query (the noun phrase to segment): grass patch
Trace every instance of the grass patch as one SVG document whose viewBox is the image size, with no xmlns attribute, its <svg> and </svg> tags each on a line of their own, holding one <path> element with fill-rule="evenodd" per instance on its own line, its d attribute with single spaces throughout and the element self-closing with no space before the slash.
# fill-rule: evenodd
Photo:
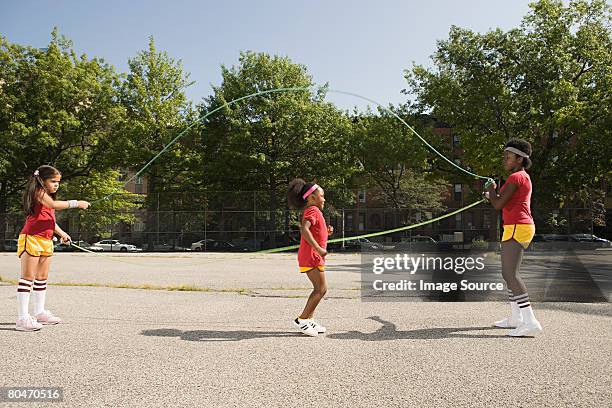
<svg viewBox="0 0 612 408">
<path fill-rule="evenodd" d="M 248 290 L 244 288 L 238 288 L 216 289 L 205 287 L 200 287 L 193 285 L 175 285 L 165 286 L 145 284 L 140 285 L 134 284 L 127 284 L 123 283 L 119 284 L 89 283 L 63 282 L 57 282 L 53 283 L 49 283 L 48 286 L 84 287 L 96 287 L 105 288 L 128 289 L 152 290 L 161 291 L 173 291 L 196 292 L 227 293 L 234 293 L 243 294 L 248 293 Z M 0 276 L 0 283 L 17 284 L 17 280 L 12 280 L 6 279 Z"/>
</svg>

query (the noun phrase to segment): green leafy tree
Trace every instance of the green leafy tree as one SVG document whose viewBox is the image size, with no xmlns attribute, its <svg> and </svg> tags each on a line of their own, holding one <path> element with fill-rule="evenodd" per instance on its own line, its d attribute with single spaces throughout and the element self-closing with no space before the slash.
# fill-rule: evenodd
<svg viewBox="0 0 612 408">
<path fill-rule="evenodd" d="M 5 37 L 0 39 L 0 131 L 0 238 L 4 235 L 6 225 L 4 215 L 7 211 L 20 212 L 20 198 L 26 182 L 35 169 L 42 164 L 50 164 L 59 168 L 65 181 L 88 176 L 94 171 L 102 171 L 117 164 L 124 152 L 121 136 L 116 130 L 124 118 L 123 110 L 117 102 L 118 77 L 113 67 L 96 58 L 90 59 L 85 55 L 77 56 L 73 50 L 71 42 L 54 30 L 49 44 L 44 50 L 10 43 Z"/>
<path fill-rule="evenodd" d="M 78 226 L 80 236 L 84 239 L 90 239 L 96 237 L 110 237 L 110 233 L 117 223 L 133 224 L 136 219 L 135 212 L 141 205 L 141 196 L 127 192 L 123 188 L 123 183 L 120 179 L 120 172 L 116 170 L 109 170 L 101 172 L 94 171 L 87 177 L 81 177 L 68 182 L 59 191 L 62 197 L 75 197 L 92 202 L 92 206 L 86 211 L 73 212 L 69 211 L 63 211 L 59 219 L 66 219 L 69 223 Z"/>
<path fill-rule="evenodd" d="M 310 180 L 316 180 L 328 191 L 328 200 L 338 205 L 348 201 L 350 194 L 346 184 L 356 167 L 354 159 L 346 155 L 350 142 L 351 124 L 347 117 L 330 103 L 324 101 L 325 89 L 315 89 L 261 95 L 225 107 L 207 119 L 202 135 L 203 151 L 203 177 L 211 187 L 220 190 L 253 190 L 265 192 L 266 207 L 272 211 L 269 223 L 270 229 L 278 229 L 276 209 L 285 208 L 286 187 L 291 179 L 298 176 Z M 230 101 L 256 92 L 286 87 L 301 87 L 308 88 L 314 85 L 311 77 L 304 66 L 292 62 L 289 58 L 269 55 L 264 53 L 245 52 L 240 54 L 239 65 L 229 68 L 222 66 L 222 84 L 214 88 L 214 94 L 209 97 L 202 109 L 203 115 Z M 289 220 L 285 217 L 285 228 Z"/>
<path fill-rule="evenodd" d="M 130 145 L 130 154 L 126 158 L 125 165 L 139 171 L 176 138 L 196 117 L 185 95 L 185 89 L 194 83 L 189 80 L 189 74 L 184 72 L 181 61 L 176 61 L 165 52 L 157 50 L 154 39 L 150 37 L 147 49 L 140 52 L 128 61 L 129 70 L 121 92 L 121 101 L 126 109 L 127 121 L 124 130 Z M 182 189 L 188 191 L 193 163 L 199 156 L 193 148 L 195 132 L 181 138 L 148 166 L 142 174 L 147 177 L 147 206 L 149 210 L 146 226 L 148 232 L 152 232 L 156 224 L 153 217 L 155 211 L 170 203 L 176 203 L 175 196 L 170 193 Z M 149 245 L 153 236 L 149 234 Z"/>
<path fill-rule="evenodd" d="M 189 74 L 184 72 L 182 62 L 174 60 L 164 51 L 157 51 L 154 39 L 150 37 L 147 49 L 140 52 L 128 61 L 129 69 L 121 91 L 121 101 L 126 110 L 127 120 L 124 130 L 131 147 L 129 164 L 139 170 L 149 162 L 156 154 L 160 152 L 183 131 L 187 128 L 189 121 L 197 119 L 185 94 L 185 90 L 194 83 L 189 80 Z M 189 147 L 192 140 L 189 133 L 175 143 L 146 169 L 144 174 L 148 176 L 149 194 L 167 186 L 180 184 L 176 177 L 185 172 L 185 161 L 191 159 Z"/>
<path fill-rule="evenodd" d="M 534 164 L 530 172 L 534 181 L 534 200 L 540 206 L 561 206 L 570 202 L 591 203 L 599 197 L 603 179 L 610 179 L 612 167 L 612 116 L 609 111 L 612 104 L 612 70 L 611 7 L 603 0 L 573 1 L 566 5 L 559 0 L 541 0 L 532 4 L 530 13 L 525 16 L 520 27 L 505 32 L 497 29 L 483 34 L 452 26 L 448 39 L 439 41 L 433 57 L 433 68 L 415 66 L 405 73 L 409 84 L 407 92 L 414 95 L 421 111 L 450 124 L 461 137 L 461 145 L 465 150 L 464 161 L 478 173 L 501 176 L 503 172 L 501 166 L 502 146 L 507 139 L 518 137 L 530 141 L 535 149 L 532 157 Z"/>
<path fill-rule="evenodd" d="M 444 209 L 442 201 L 447 191 L 446 181 L 432 174 L 434 157 L 408 128 L 387 110 L 379 108 L 377 114 L 369 111 L 364 114 L 357 115 L 353 118 L 354 126 L 352 152 L 357 158 L 361 166 L 362 181 L 369 187 L 374 187 L 375 195 L 384 205 L 399 209 L 439 211 Z M 407 114 L 407 106 L 398 108 L 390 107 L 396 114 L 419 129 L 419 134 L 426 134 L 430 143 L 440 144 L 431 132 L 424 133 L 427 124 L 416 116 Z"/>
</svg>

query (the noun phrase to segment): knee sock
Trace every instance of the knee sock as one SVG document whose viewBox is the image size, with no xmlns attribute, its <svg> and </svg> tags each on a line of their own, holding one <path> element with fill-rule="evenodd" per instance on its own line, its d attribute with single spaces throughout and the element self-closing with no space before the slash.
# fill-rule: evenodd
<svg viewBox="0 0 612 408">
<path fill-rule="evenodd" d="M 45 301 L 47 284 L 47 280 L 37 280 L 35 279 L 33 284 L 34 306 L 34 316 L 35 316 L 43 312 L 45 307 Z"/>
<path fill-rule="evenodd" d="M 530 304 L 528 293 L 524 293 L 524 294 L 514 297 L 519 307 L 523 322 L 528 323 L 536 321 L 536 319 Z"/>
<path fill-rule="evenodd" d="M 32 288 L 32 284 L 33 282 L 26 279 L 21 278 L 18 282 L 17 292 L 18 304 L 18 318 L 23 318 L 29 316 L 29 303 L 30 295 Z"/>
</svg>

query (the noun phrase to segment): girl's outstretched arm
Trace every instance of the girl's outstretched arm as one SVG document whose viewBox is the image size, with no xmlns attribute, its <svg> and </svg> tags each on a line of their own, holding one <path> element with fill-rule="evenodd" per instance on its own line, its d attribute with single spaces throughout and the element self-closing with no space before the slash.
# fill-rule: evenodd
<svg viewBox="0 0 612 408">
<path fill-rule="evenodd" d="M 55 210 L 62 210 L 70 208 L 71 209 L 70 201 L 55 200 L 51 197 L 45 192 L 41 191 L 37 197 L 40 202 L 46 207 L 51 208 Z M 90 205 L 89 202 L 82 201 L 70 200 L 76 202 L 76 206 L 71 208 L 75 208 L 87 209 Z"/>
</svg>

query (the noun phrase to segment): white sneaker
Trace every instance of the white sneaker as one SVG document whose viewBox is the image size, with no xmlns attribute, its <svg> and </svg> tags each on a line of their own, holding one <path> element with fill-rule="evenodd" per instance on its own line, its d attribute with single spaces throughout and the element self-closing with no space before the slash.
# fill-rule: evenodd
<svg viewBox="0 0 612 408">
<path fill-rule="evenodd" d="M 294 325 L 304 334 L 308 336 L 312 336 L 313 337 L 318 335 L 318 333 L 312 325 L 310 321 L 306 319 L 302 319 L 296 318 L 293 322 Z"/>
<path fill-rule="evenodd" d="M 494 322 L 493 326 L 495 327 L 504 328 L 515 328 L 519 326 L 523 323 L 522 319 L 517 319 L 512 317 L 508 317 L 501 320 Z"/>
<path fill-rule="evenodd" d="M 326 332 L 326 328 L 318 323 L 312 319 L 309 319 L 309 321 L 311 325 L 318 333 L 318 334 L 322 334 Z"/>
<path fill-rule="evenodd" d="M 36 321 L 44 325 L 54 325 L 62 322 L 62 320 L 58 317 L 48 310 L 44 310 L 43 312 L 37 315 L 36 316 Z"/>
<path fill-rule="evenodd" d="M 529 322 L 525 322 L 521 324 L 516 328 L 508 333 L 506 335 L 513 337 L 530 337 L 534 336 L 542 331 L 542 327 L 538 320 Z"/>
<path fill-rule="evenodd" d="M 18 331 L 35 331 L 39 330 L 43 327 L 42 324 L 38 323 L 32 316 L 28 315 L 17 320 L 15 329 Z"/>
</svg>

